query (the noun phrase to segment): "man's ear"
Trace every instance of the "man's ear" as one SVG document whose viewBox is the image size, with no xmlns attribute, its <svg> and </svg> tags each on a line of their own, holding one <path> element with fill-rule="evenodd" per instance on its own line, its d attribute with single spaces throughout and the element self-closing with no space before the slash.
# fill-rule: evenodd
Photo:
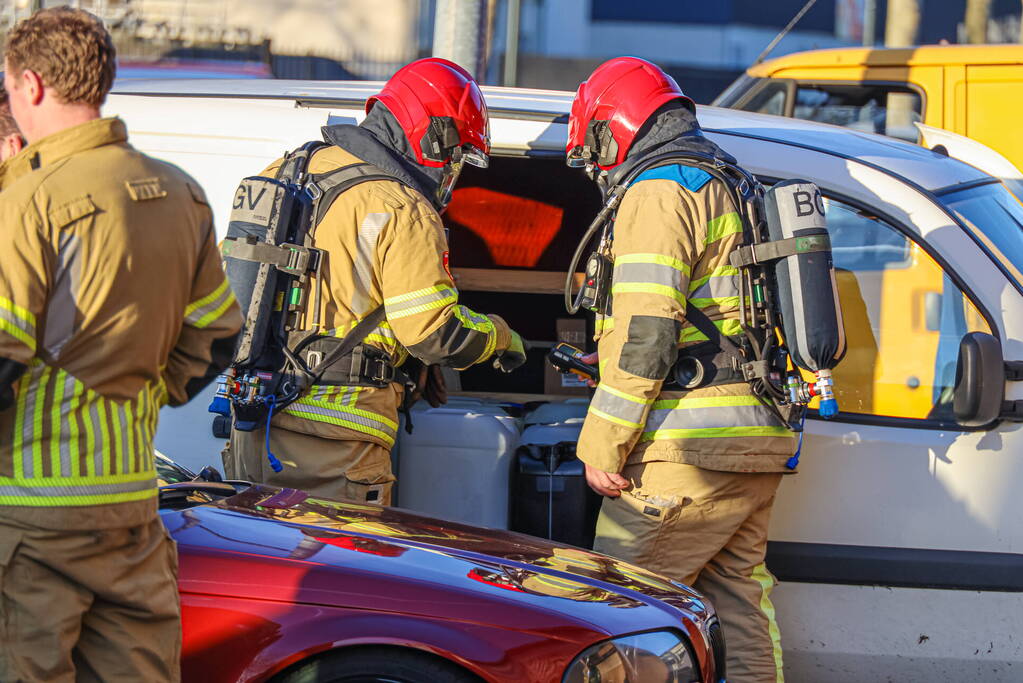
<svg viewBox="0 0 1023 683">
<path fill-rule="evenodd" d="M 24 148 L 24 141 L 19 134 L 15 133 L 3 137 L 0 141 L 0 161 L 5 161 L 19 153 Z"/>
<path fill-rule="evenodd" d="M 44 84 L 39 74 L 29 69 L 25 69 L 20 76 L 23 88 L 25 88 L 30 104 L 36 106 L 40 104 L 44 98 L 45 92 Z"/>
</svg>

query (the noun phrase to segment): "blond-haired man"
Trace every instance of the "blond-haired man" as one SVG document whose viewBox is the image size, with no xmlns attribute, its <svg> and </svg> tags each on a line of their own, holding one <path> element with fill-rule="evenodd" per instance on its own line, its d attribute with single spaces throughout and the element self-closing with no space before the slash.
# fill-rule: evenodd
<svg viewBox="0 0 1023 683">
<path fill-rule="evenodd" d="M 179 680 L 180 631 L 175 548 L 156 513 L 157 492 L 152 443 L 160 405 L 186 403 L 227 363 L 242 319 L 219 262 L 210 209 L 199 186 L 179 169 L 141 154 L 129 145 L 123 121 L 100 117 L 99 109 L 114 79 L 115 53 L 109 34 L 94 16 L 76 9 L 45 9 L 14 27 L 8 35 L 4 79 L 14 117 L 29 146 L 7 161 L 0 216 L 7 246 L 0 251 L 0 681 L 174 681 Z"/>
</svg>

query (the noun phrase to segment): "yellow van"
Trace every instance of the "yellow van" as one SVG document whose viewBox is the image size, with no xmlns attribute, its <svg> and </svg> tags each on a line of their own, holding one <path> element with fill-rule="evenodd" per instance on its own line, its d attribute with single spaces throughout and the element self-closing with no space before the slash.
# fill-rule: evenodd
<svg viewBox="0 0 1023 683">
<path fill-rule="evenodd" d="M 1019 168 L 1023 168 L 1023 136 L 1019 132 L 1023 93 L 1023 45 L 937 45 L 908 48 L 845 48 L 799 52 L 754 65 L 719 96 L 714 105 L 829 123 L 917 142 L 919 133 L 913 124 L 918 122 L 973 138 L 999 152 Z"/>
</svg>

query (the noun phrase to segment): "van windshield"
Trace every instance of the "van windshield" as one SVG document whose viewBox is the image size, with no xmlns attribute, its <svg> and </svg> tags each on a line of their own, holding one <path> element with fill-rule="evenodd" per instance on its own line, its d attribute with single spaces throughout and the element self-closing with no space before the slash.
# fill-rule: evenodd
<svg viewBox="0 0 1023 683">
<path fill-rule="evenodd" d="M 999 182 L 958 190 L 939 193 L 946 206 L 956 214 L 1002 268 L 1019 286 L 1023 286 L 1023 205 Z"/>
</svg>

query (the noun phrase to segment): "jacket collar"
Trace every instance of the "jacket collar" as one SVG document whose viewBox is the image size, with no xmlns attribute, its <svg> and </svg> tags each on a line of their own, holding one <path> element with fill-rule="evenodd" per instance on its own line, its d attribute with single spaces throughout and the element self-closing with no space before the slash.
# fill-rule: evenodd
<svg viewBox="0 0 1023 683">
<path fill-rule="evenodd" d="M 6 187 L 19 178 L 37 169 L 46 167 L 79 153 L 107 145 L 127 143 L 127 132 L 125 124 L 119 117 L 97 119 L 68 128 L 48 136 L 24 148 L 21 152 L 0 165 L 0 187 Z"/>
</svg>

